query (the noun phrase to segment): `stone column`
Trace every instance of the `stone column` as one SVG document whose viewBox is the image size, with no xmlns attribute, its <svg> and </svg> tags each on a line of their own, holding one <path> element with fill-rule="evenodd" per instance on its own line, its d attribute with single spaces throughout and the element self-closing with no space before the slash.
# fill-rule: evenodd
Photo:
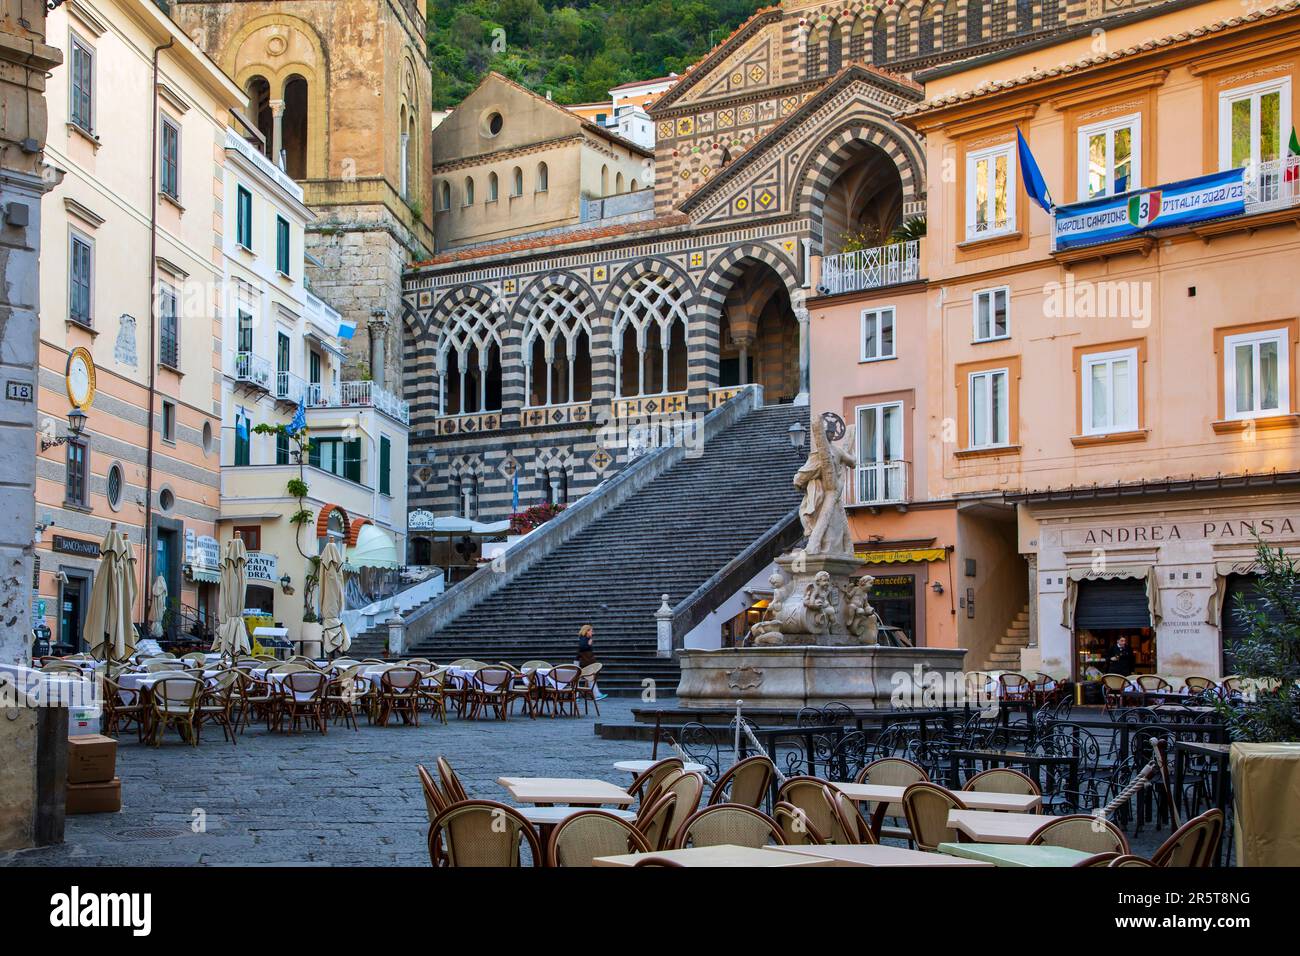
<svg viewBox="0 0 1300 956">
<path fill-rule="evenodd" d="M 369 363 L 372 382 L 379 387 L 386 387 L 386 348 L 389 325 L 386 309 L 376 309 L 371 312 L 367 330 L 369 337 Z"/>
<path fill-rule="evenodd" d="M 799 392 L 795 400 L 795 404 L 808 405 L 810 392 L 810 316 L 807 308 L 796 308 L 795 313 L 799 326 Z"/>
<path fill-rule="evenodd" d="M 662 597 L 661 607 L 655 612 L 657 640 L 656 656 L 664 658 L 672 656 L 673 646 L 672 609 L 669 605 L 669 596 L 665 593 Z"/>
<path fill-rule="evenodd" d="M 279 168 L 283 169 L 282 160 L 283 137 L 282 132 L 284 114 L 286 105 L 284 100 L 276 99 L 269 102 L 272 113 L 273 121 L 272 152 L 272 161 Z"/>
<path fill-rule="evenodd" d="M 751 333 L 739 336 L 732 335 L 733 344 L 737 347 L 739 354 L 739 385 L 744 386 L 750 384 L 748 374 L 748 365 L 749 349 L 754 341 L 754 337 Z"/>
</svg>

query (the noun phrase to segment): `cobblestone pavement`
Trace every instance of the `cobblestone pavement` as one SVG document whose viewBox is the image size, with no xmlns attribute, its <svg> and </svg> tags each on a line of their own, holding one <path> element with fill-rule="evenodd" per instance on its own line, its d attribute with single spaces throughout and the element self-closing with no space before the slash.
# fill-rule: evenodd
<svg viewBox="0 0 1300 956">
<path fill-rule="evenodd" d="M 171 733 L 160 748 L 139 745 L 130 734 L 119 745 L 117 771 L 123 786 L 123 812 L 68 817 L 64 844 L 0 857 L 0 866 L 385 865 L 427 866 L 427 816 L 415 766 L 421 762 L 433 772 L 437 755 L 447 756 L 472 796 L 511 802 L 496 781 L 502 775 L 599 778 L 626 786 L 631 777 L 612 768 L 613 761 L 650 757 L 649 742 L 604 740 L 593 733 L 596 721 L 629 722 L 636 699 L 611 698 L 601 703 L 602 715 L 563 719 L 460 720 L 453 716 L 445 727 L 422 714 L 420 727 L 371 727 L 362 719 L 357 731 L 338 725 L 327 734 L 274 735 L 253 727 L 232 747 L 210 726 L 199 749 L 187 747 Z M 1147 825 L 1136 838 L 1127 827 L 1134 851 L 1148 856 L 1168 833 Z M 205 828 L 195 833 L 195 821 L 202 818 Z"/>
<path fill-rule="evenodd" d="M 603 740 L 593 733 L 596 720 L 629 721 L 634 699 L 611 698 L 601 702 L 602 717 L 553 718 L 465 721 L 452 716 L 445 727 L 422 714 L 419 727 L 371 727 L 361 718 L 358 732 L 339 725 L 324 736 L 306 733 L 290 736 L 250 728 L 235 747 L 224 741 L 219 728 L 205 727 L 202 746 L 190 749 L 170 733 L 161 747 L 140 746 L 129 733 L 119 745 L 117 771 L 123 783 L 122 813 L 68 816 L 64 844 L 0 857 L 0 865 L 130 866 L 207 865 L 427 865 L 427 815 L 415 767 L 420 762 L 433 771 L 437 755 L 447 756 L 472 796 L 511 802 L 496 780 L 501 775 L 593 777 L 624 785 L 632 778 L 612 767 L 614 760 L 650 757 L 649 742 Z M 206 833 L 191 830 L 198 810 L 206 815 Z"/>
</svg>

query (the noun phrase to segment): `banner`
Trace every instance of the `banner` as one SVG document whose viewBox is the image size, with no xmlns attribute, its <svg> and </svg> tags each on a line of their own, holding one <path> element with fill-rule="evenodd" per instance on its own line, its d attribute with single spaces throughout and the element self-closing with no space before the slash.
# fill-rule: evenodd
<svg viewBox="0 0 1300 956">
<path fill-rule="evenodd" d="M 247 579 L 251 581 L 262 581 L 274 583 L 277 579 L 277 555 L 265 552 L 248 552 L 245 570 Z"/>
<path fill-rule="evenodd" d="M 1245 210 L 1244 169 L 1237 168 L 1158 187 L 1057 207 L 1054 219 L 1055 249 L 1061 249 L 1107 242 L 1139 234 L 1149 229 L 1161 229 L 1243 214 Z"/>
</svg>

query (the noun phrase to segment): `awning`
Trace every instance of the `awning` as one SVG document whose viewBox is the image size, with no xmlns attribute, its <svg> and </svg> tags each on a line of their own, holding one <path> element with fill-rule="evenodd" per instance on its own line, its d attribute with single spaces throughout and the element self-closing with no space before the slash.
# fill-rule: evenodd
<svg viewBox="0 0 1300 956">
<path fill-rule="evenodd" d="M 389 534 L 372 524 L 368 524 L 363 526 L 358 534 L 356 544 L 347 549 L 346 564 L 352 568 L 397 568 L 401 566 L 394 540 Z"/>
<path fill-rule="evenodd" d="M 929 548 L 927 549 L 912 549 L 860 552 L 856 555 L 859 559 L 872 564 L 885 564 L 941 561 L 946 559 L 947 548 Z"/>
<path fill-rule="evenodd" d="M 434 534 L 465 534 L 479 536 L 494 536 L 508 533 L 510 528 L 509 520 L 486 523 L 455 516 L 439 516 L 430 520 L 420 520 L 414 512 L 408 520 L 408 532 L 426 532 Z"/>
<path fill-rule="evenodd" d="M 1136 579 L 1145 581 L 1150 626 L 1158 627 L 1163 617 L 1158 579 L 1154 565 L 1112 565 L 1102 568 L 1085 567 L 1069 569 L 1066 578 L 1066 589 L 1062 607 L 1062 626 L 1073 632 L 1078 593 L 1079 581 L 1129 580 Z"/>
<path fill-rule="evenodd" d="M 186 571 L 191 580 L 195 582 L 210 583 L 220 583 L 220 572 L 214 569 L 209 569 L 191 565 L 186 565 Z"/>
</svg>

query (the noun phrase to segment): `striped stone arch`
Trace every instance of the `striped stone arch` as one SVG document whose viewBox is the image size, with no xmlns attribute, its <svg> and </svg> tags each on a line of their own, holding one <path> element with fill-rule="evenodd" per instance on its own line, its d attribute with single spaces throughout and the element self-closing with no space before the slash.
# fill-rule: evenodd
<svg viewBox="0 0 1300 956">
<path fill-rule="evenodd" d="M 435 344 L 430 329 L 431 311 L 422 316 L 410 298 L 403 297 L 401 317 L 402 339 L 402 384 L 403 396 L 409 402 L 412 421 L 417 421 L 430 414 L 437 406 L 429 401 L 436 386 L 436 376 L 434 364 Z"/>
<path fill-rule="evenodd" d="M 576 342 L 579 331 L 585 332 L 592 360 L 593 396 L 596 388 L 596 333 L 600 314 L 597 295 L 588 284 L 574 274 L 566 272 L 553 272 L 538 277 L 530 283 L 518 300 L 514 309 L 510 335 L 512 353 L 519 356 L 518 366 L 505 367 L 503 374 L 503 389 L 519 389 L 508 394 L 516 397 L 520 406 L 526 405 L 530 383 L 529 346 L 533 335 L 540 334 L 546 344 L 548 362 L 554 349 L 557 335 L 563 336 L 567 342 Z"/>
<path fill-rule="evenodd" d="M 514 308 L 514 321 L 521 327 L 533 310 L 540 296 L 549 289 L 559 287 L 585 300 L 593 313 L 593 318 L 599 309 L 600 303 L 599 297 L 589 284 L 572 273 L 558 271 L 545 274 L 532 280 L 519 297 Z"/>
<path fill-rule="evenodd" d="M 809 218 L 814 253 L 821 253 L 823 238 L 823 209 L 830 187 L 853 159 L 849 147 L 856 143 L 868 143 L 882 149 L 894 162 L 900 175 L 904 204 L 924 199 L 926 195 L 925 167 L 922 149 L 913 134 L 882 119 L 858 116 L 847 121 L 830 133 L 814 148 L 809 151 L 795 179 L 794 189 L 798 199 L 797 209 Z"/>
<path fill-rule="evenodd" d="M 438 301 L 432 313 L 429 331 L 426 337 L 431 351 L 432 379 L 429 390 L 432 394 L 432 406 L 435 416 L 440 408 L 441 396 L 440 376 L 451 366 L 453 350 L 460 352 L 471 341 L 481 350 L 495 344 L 499 350 L 502 373 L 502 403 L 504 407 L 509 397 L 506 377 L 508 369 L 519 364 L 517 337 L 509 336 L 510 326 L 509 315 L 501 308 L 501 300 L 485 285 L 460 285 Z"/>
<path fill-rule="evenodd" d="M 593 323 L 593 396 L 597 401 L 614 399 L 616 383 L 613 332 L 620 304 L 639 280 L 648 275 L 667 278 L 675 288 L 682 290 L 680 304 L 686 315 L 686 333 L 688 380 L 693 391 L 693 337 L 700 318 L 697 306 L 698 298 L 695 284 L 686 271 L 671 260 L 657 257 L 646 260 L 631 262 L 618 273 L 606 289 L 601 305 L 598 322 Z"/>
</svg>

